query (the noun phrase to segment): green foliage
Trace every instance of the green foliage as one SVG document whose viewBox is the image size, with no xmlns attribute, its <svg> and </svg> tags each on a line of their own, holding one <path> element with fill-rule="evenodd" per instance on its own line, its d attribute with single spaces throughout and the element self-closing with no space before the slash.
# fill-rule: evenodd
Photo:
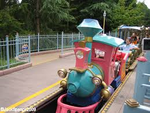
<svg viewBox="0 0 150 113">
<path fill-rule="evenodd" d="M 37 34 L 37 32 L 40 32 L 41 34 L 45 34 L 64 31 L 65 32 L 78 32 L 76 28 L 76 27 L 83 19 L 88 18 L 93 18 L 99 20 L 101 27 L 103 24 L 103 15 L 104 9 L 107 13 L 106 18 L 106 24 L 105 31 L 108 31 L 116 29 L 119 26 L 123 24 L 128 25 L 134 25 L 138 26 L 142 25 L 146 26 L 150 26 L 150 11 L 144 3 L 137 3 L 137 0 L 24 0 L 20 3 L 16 0 L 1 0 L 0 3 L 0 37 L 6 37 L 4 36 L 8 34 L 8 35 L 12 36 L 17 32 L 19 32 L 19 34 Z"/>
<path fill-rule="evenodd" d="M 0 32 L 1 30 L 0 35 L 1 38 L 5 38 L 6 35 L 9 35 L 11 38 L 11 36 L 16 34 L 16 32 L 20 32 L 22 30 L 21 27 L 21 23 L 14 18 L 14 17 L 9 14 L 8 10 L 1 10 L 0 13 Z"/>
<path fill-rule="evenodd" d="M 42 30 L 43 30 L 42 32 L 46 31 L 47 33 L 50 27 L 52 30 L 52 27 L 54 31 L 55 29 L 59 31 L 59 29 L 61 28 L 58 28 L 62 25 L 59 24 L 63 24 L 62 21 L 67 23 L 68 22 L 72 21 L 74 18 L 73 16 L 69 14 L 69 3 L 65 0 L 45 0 L 43 3 L 43 5 L 40 11 L 41 15 L 41 20 L 43 25 L 44 25 Z M 63 29 L 60 30 L 61 32 Z M 58 25 L 59 27 L 57 27 Z"/>
<path fill-rule="evenodd" d="M 112 10 L 113 16 L 112 18 L 111 18 L 113 22 L 112 24 L 111 22 L 111 26 L 113 29 L 119 26 L 125 24 L 123 25 L 127 25 L 134 26 L 132 25 L 139 26 L 146 25 L 144 18 L 146 13 L 147 9 L 146 5 L 144 3 L 140 3 L 136 4 L 136 0 L 129 1 L 127 0 L 127 2 L 126 4 L 126 0 L 119 0 L 118 4 L 117 5 L 113 11 Z"/>
</svg>

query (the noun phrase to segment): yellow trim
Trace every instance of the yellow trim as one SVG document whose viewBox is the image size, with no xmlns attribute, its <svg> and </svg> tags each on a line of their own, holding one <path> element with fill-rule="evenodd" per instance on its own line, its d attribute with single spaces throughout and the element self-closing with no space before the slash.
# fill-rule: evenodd
<svg viewBox="0 0 150 113">
<path fill-rule="evenodd" d="M 99 69 L 102 75 L 103 81 L 104 79 L 104 73 L 101 67 L 95 63 L 93 62 L 92 61 L 90 65 L 93 65 Z"/>
<path fill-rule="evenodd" d="M 88 69 L 82 69 L 74 67 L 75 68 L 71 68 L 68 70 L 72 71 L 72 70 L 82 73 L 86 71 Z"/>
<path fill-rule="evenodd" d="M 136 100 L 132 99 L 129 99 L 124 102 L 129 106 L 135 108 L 133 107 L 138 107 L 139 105 L 139 104 Z"/>
<path fill-rule="evenodd" d="M 87 70 L 94 76 L 97 76 L 88 68 Z"/>
<path fill-rule="evenodd" d="M 118 94 L 119 94 L 120 90 L 122 89 L 126 82 L 133 72 L 132 70 L 131 72 L 129 72 L 126 76 L 126 77 L 122 83 L 120 85 L 115 91 L 106 103 L 102 108 L 100 111 L 102 113 L 106 113 L 109 108 Z"/>
<path fill-rule="evenodd" d="M 80 41 L 79 44 L 79 46 L 83 48 L 86 47 L 86 41 Z"/>
<path fill-rule="evenodd" d="M 6 108 L 6 110 L 10 110 L 30 100 L 33 98 L 60 84 L 60 81 L 58 81 L 55 83 L 29 96 L 29 97 L 27 97 L 22 100 Z M 2 111 L 0 111 L 0 113 L 6 113 Z M 7 112 L 7 111 L 6 112 Z"/>
<path fill-rule="evenodd" d="M 88 42 L 93 42 L 93 38 L 91 37 L 85 37 L 85 41 Z"/>
<path fill-rule="evenodd" d="M 59 88 L 59 89 L 48 95 L 40 100 L 39 100 L 31 105 L 24 109 L 21 113 L 25 113 L 29 110 L 33 108 L 37 108 L 38 104 L 39 105 L 48 99 L 52 97 L 56 94 L 62 91 L 63 89 L 64 88 Z"/>
</svg>

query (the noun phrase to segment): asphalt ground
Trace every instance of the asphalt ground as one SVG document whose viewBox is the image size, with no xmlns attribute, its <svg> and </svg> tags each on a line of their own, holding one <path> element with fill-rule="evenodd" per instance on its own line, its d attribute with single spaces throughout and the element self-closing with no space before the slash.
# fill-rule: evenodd
<svg viewBox="0 0 150 113">
<path fill-rule="evenodd" d="M 127 81 L 123 87 L 120 91 L 118 95 L 117 95 L 115 99 L 111 105 L 108 109 L 106 113 L 123 113 L 124 105 L 125 100 L 133 98 L 134 91 L 134 87 L 136 75 L 136 74 L 135 70 L 130 76 Z"/>
<path fill-rule="evenodd" d="M 75 59 L 74 55 L 59 59 L 55 59 L 45 63 L 41 63 L 40 65 L 36 65 L 32 67 L 19 71 L 3 76 L 0 77 L 0 107 L 7 107 L 5 108 L 12 107 L 10 108 L 17 107 L 26 107 L 30 105 L 32 103 L 42 98 L 48 94 L 52 92 L 57 88 L 55 87 L 59 87 L 57 80 L 58 81 L 62 79 L 58 77 L 57 73 L 58 69 L 64 68 L 68 69 L 70 67 L 74 67 L 75 63 Z M 57 83 L 58 84 L 55 84 L 53 83 Z"/>
</svg>

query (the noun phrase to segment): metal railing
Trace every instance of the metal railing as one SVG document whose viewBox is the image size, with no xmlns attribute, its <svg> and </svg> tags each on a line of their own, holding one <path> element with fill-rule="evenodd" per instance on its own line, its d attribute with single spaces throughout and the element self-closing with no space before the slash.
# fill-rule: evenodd
<svg viewBox="0 0 150 113">
<path fill-rule="evenodd" d="M 118 32 L 116 31 L 117 32 L 112 32 L 108 31 L 110 32 L 106 33 L 106 35 L 116 37 L 118 37 Z"/>
<path fill-rule="evenodd" d="M 5 40 L 1 41 L 0 42 L 0 70 L 7 69 L 11 67 L 12 67 L 22 64 L 26 62 L 30 62 L 30 37 L 29 37 L 26 39 L 21 39 L 21 40 L 17 38 L 17 35 L 15 39 L 11 39 L 10 41 L 8 36 L 6 36 Z"/>
<path fill-rule="evenodd" d="M 133 98 L 137 101 L 126 101 L 126 103 L 124 105 L 124 109 L 123 113 L 150 113 L 150 72 L 149 68 L 150 62 L 150 52 L 148 51 L 147 50 L 145 57 L 147 58 L 143 60 L 143 58 L 139 59 L 136 71 L 136 77 L 135 82 L 134 93 Z"/>
<path fill-rule="evenodd" d="M 31 52 L 37 52 L 51 50 L 62 49 L 63 52 L 63 49 L 67 48 L 71 48 L 75 46 L 73 46 L 73 41 L 79 39 L 84 38 L 82 37 L 84 36 L 79 33 L 75 33 L 67 34 L 63 32 L 60 34 L 56 33 L 58 34 L 48 35 L 39 35 L 41 34 L 36 35 L 32 35 L 30 36 Z M 19 36 L 18 35 L 19 39 L 26 38 L 28 37 L 26 36 Z"/>
<path fill-rule="evenodd" d="M 7 69 L 13 66 L 15 66 L 26 62 L 30 62 L 30 53 L 35 52 L 39 52 L 44 51 L 61 49 L 61 54 L 65 53 L 64 52 L 64 49 L 68 48 L 72 48 L 74 47 L 73 42 L 75 40 L 79 40 L 84 37 L 83 36 L 82 34 L 78 33 L 65 34 L 63 31 L 61 34 L 46 35 L 42 35 L 38 34 L 39 35 L 20 36 L 17 34 L 15 38 L 10 40 L 9 39 L 7 35 L 6 38 L 4 41 L 0 41 L 0 70 Z"/>
</svg>

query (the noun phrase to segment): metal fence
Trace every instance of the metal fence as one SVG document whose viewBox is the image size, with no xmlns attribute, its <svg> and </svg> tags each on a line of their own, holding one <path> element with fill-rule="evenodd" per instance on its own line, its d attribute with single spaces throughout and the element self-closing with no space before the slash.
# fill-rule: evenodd
<svg viewBox="0 0 150 113">
<path fill-rule="evenodd" d="M 0 41 L 0 70 L 12 67 L 26 62 L 30 62 L 30 53 L 33 52 L 37 52 L 51 50 L 61 49 L 61 54 L 63 54 L 64 49 L 68 48 L 72 48 L 74 47 L 73 42 L 75 40 L 79 40 L 84 37 L 83 36 L 82 34 L 78 33 L 65 34 L 63 31 L 61 34 L 45 35 L 36 35 L 24 36 L 20 36 L 17 34 L 15 38 L 11 40 L 10 41 L 7 35 L 6 40 L 2 41 Z"/>
<path fill-rule="evenodd" d="M 22 64 L 26 62 L 30 62 L 30 42 L 29 38 L 31 37 L 29 37 L 26 39 L 21 39 L 21 40 L 17 38 L 17 35 L 16 38 L 9 40 L 9 38 L 7 35 L 5 39 L 6 40 L 0 41 L 0 70 L 6 69 L 12 67 Z"/>
<path fill-rule="evenodd" d="M 106 35 L 116 37 L 118 37 L 118 32 L 116 31 L 117 32 L 112 32 L 108 31 L 110 32 L 106 33 Z"/>
<path fill-rule="evenodd" d="M 62 49 L 62 50 L 66 48 L 72 48 L 73 46 L 73 41 L 79 39 L 83 38 L 83 35 L 79 34 L 81 33 L 76 33 L 66 34 L 63 32 L 60 34 L 56 33 L 58 34 L 48 35 L 33 35 L 29 36 L 32 38 L 30 38 L 31 52 L 37 52 L 51 50 Z M 19 39 L 26 38 L 28 37 L 26 36 L 19 36 Z"/>
<path fill-rule="evenodd" d="M 150 62 L 150 51 L 145 51 L 145 57 L 146 59 L 144 60 L 139 58 L 138 64 L 136 70 L 136 77 L 135 82 L 133 98 L 137 101 L 126 101 L 126 103 L 124 105 L 124 109 L 123 113 L 150 113 L 150 72 L 149 68 Z"/>
</svg>

